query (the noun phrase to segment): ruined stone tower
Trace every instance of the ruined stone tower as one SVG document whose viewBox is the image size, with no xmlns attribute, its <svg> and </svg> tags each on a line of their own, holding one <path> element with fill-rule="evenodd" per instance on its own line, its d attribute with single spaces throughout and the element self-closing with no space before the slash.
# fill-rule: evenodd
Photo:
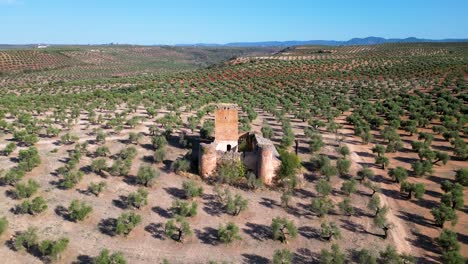
<svg viewBox="0 0 468 264">
<path fill-rule="evenodd" d="M 257 177 L 261 179 L 264 184 L 268 185 L 272 185 L 277 171 L 281 164 L 280 156 L 273 143 L 269 140 L 254 133 L 245 133 L 239 137 L 238 130 L 238 109 L 236 105 L 230 104 L 219 104 L 215 110 L 215 138 L 213 142 L 209 143 L 200 143 L 198 152 L 199 158 L 199 173 L 205 179 L 216 176 L 216 172 L 218 165 L 226 161 L 241 161 L 245 165 L 247 169 L 255 173 Z M 240 140 L 246 147 L 243 148 L 242 153 L 238 152 L 238 147 Z"/>
<path fill-rule="evenodd" d="M 237 151 L 238 141 L 239 136 L 238 133 L 238 110 L 236 105 L 230 104 L 219 104 L 215 110 L 215 134 L 216 150 L 225 151 Z"/>
</svg>

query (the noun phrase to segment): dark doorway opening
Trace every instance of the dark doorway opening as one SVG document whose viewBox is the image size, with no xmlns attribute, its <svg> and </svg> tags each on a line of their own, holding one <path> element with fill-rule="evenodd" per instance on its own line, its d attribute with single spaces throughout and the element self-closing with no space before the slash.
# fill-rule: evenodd
<svg viewBox="0 0 468 264">
<path fill-rule="evenodd" d="M 231 151 L 231 147 L 232 148 L 230 144 L 227 145 L 227 150 L 228 152 Z"/>
</svg>

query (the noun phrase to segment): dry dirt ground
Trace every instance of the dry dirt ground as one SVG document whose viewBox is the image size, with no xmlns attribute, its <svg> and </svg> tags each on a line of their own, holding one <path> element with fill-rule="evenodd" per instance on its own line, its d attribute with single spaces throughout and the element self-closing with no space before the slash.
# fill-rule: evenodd
<svg viewBox="0 0 468 264">
<path fill-rule="evenodd" d="M 5 195 L 12 187 L 0 186 L 1 201 L 0 214 L 8 218 L 10 225 L 8 233 L 1 237 L 0 255 L 5 263 L 41 263 L 39 259 L 25 252 L 16 252 L 8 247 L 8 241 L 15 232 L 25 230 L 30 226 L 38 227 L 41 239 L 63 237 L 70 237 L 70 244 L 59 263 L 86 263 L 104 248 L 123 252 L 129 263 L 159 263 L 166 259 L 171 263 L 206 263 L 211 260 L 238 263 L 269 263 L 276 249 L 289 248 L 294 254 L 294 263 L 311 263 L 317 260 L 321 249 L 330 247 L 330 243 L 321 240 L 319 236 L 320 225 L 324 220 L 313 215 L 307 210 L 311 199 L 315 194 L 314 183 L 320 176 L 303 168 L 304 182 L 295 194 L 287 211 L 280 206 L 280 192 L 267 189 L 252 192 L 231 188 L 249 200 L 249 208 L 236 217 L 226 214 L 215 200 L 213 186 L 197 181 L 204 186 L 204 195 L 198 199 L 198 215 L 189 221 L 194 234 L 190 240 L 182 244 L 164 237 L 164 225 L 171 216 L 169 209 L 173 200 L 181 196 L 182 182 L 188 178 L 168 171 L 168 164 L 189 151 L 172 145 L 168 147 L 166 161 L 161 164 L 153 164 L 151 158 L 153 154 L 147 128 L 155 122 L 149 119 L 133 129 L 126 129 L 119 134 L 108 136 L 106 144 L 115 155 L 127 144 L 126 140 L 130 131 L 144 132 L 145 136 L 137 146 L 138 152 L 128 178 L 118 177 L 103 178 L 89 171 L 77 186 L 69 190 L 60 190 L 56 185 L 58 178 L 52 173 L 61 166 L 68 156 L 67 151 L 73 149 L 73 145 L 64 146 L 57 143 L 59 138 L 42 138 L 36 145 L 41 155 L 42 163 L 24 178 L 39 181 L 41 187 L 38 194 L 46 199 L 49 207 L 45 213 L 35 216 L 14 214 L 9 210 L 21 202 Z M 383 190 L 382 199 L 391 209 L 389 218 L 394 225 L 387 240 L 381 238 L 382 231 L 373 227 L 371 213 L 366 207 L 370 192 L 360 185 L 358 192 L 351 197 L 357 213 L 351 217 L 341 215 L 337 209 L 325 219 L 334 222 L 341 228 L 342 238 L 338 242 L 342 249 L 348 251 L 365 247 L 375 252 L 382 249 L 388 244 L 394 244 L 399 250 L 424 258 L 422 263 L 438 263 L 438 251 L 429 242 L 441 231 L 433 226 L 429 209 L 439 202 L 441 192 L 438 182 L 445 177 L 452 177 L 454 169 L 467 165 L 451 160 L 447 166 L 437 167 L 433 176 L 413 180 L 426 183 L 428 191 L 421 201 L 407 200 L 400 195 L 398 186 L 390 180 L 386 171 L 373 167 Z M 106 234 L 101 225 L 116 218 L 123 212 L 132 210 L 121 207 L 122 199 L 140 187 L 131 182 L 141 164 L 148 164 L 158 167 L 161 173 L 155 186 L 149 188 L 149 204 L 141 210 L 135 210 L 143 219 L 142 223 L 133 230 L 127 238 Z M 350 147 L 353 164 L 350 175 L 354 175 L 361 165 L 373 166 L 373 155 L 370 150 L 372 144 L 362 145 L 359 139 L 353 136 L 349 127 L 345 125 L 340 132 L 344 137 L 342 142 Z M 298 237 L 286 245 L 271 239 L 271 219 L 276 216 L 285 216 L 294 221 L 299 231 Z M 59 209 L 68 206 L 73 199 L 83 200 L 92 205 L 94 210 L 86 220 L 76 223 L 65 219 Z M 229 221 L 235 222 L 240 228 L 242 240 L 230 245 L 220 244 L 216 237 L 218 226 Z M 98 145 L 93 144 L 95 136 L 89 134 L 95 126 L 85 128 L 88 123 L 84 114 L 81 121 L 71 130 L 80 137 L 80 142 L 91 141 L 89 149 L 92 154 Z M 269 123 L 275 130 L 275 142 L 281 138 L 281 126 L 273 116 L 258 109 L 259 117 L 252 123 L 252 130 L 259 131 L 264 121 Z M 300 156 L 305 163 L 310 159 L 303 131 L 306 124 L 293 118 L 292 123 L 296 135 L 300 140 Z M 467 246 L 466 241 L 468 226 L 465 207 L 464 212 L 458 212 L 460 220 L 455 229 L 462 235 L 462 250 L 466 256 Z M 99 198 L 85 192 L 89 182 L 105 181 L 108 187 Z M 322 152 L 336 158 L 336 135 L 322 131 L 327 145 Z M 391 168 L 398 165 L 409 167 L 406 159 L 415 157 L 414 153 L 406 152 L 397 157 L 392 156 Z M 334 188 L 332 199 L 337 203 L 345 197 L 339 190 L 343 179 L 335 176 L 332 180 Z M 0 156 L 0 167 L 6 169 L 16 165 L 17 150 L 9 157 Z M 82 157 L 79 167 L 86 168 L 91 162 L 93 157 Z M 0 149 L 6 145 L 10 135 L 0 139 Z M 144 117 L 146 112 L 141 107 L 136 114 Z M 442 147 L 445 142 L 436 140 Z"/>
</svg>

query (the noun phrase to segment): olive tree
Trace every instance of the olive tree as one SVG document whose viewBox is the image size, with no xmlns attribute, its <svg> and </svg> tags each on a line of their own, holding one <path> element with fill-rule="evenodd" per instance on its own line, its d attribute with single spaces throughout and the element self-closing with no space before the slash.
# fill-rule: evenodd
<svg viewBox="0 0 468 264">
<path fill-rule="evenodd" d="M 424 184 L 420 183 L 410 183 L 406 181 L 402 181 L 400 185 L 400 190 L 401 192 L 405 192 L 408 194 L 407 197 L 409 199 L 413 198 L 412 197 L 413 192 L 414 192 L 415 198 L 420 199 L 422 198 L 425 192 L 425 188 Z"/>
<path fill-rule="evenodd" d="M 139 169 L 136 178 L 137 183 L 141 184 L 147 187 L 151 186 L 154 182 L 157 177 L 159 177 L 160 174 L 161 173 L 151 166 L 142 165 Z"/>
<path fill-rule="evenodd" d="M 76 200 L 75 198 L 70 204 L 68 208 L 68 213 L 70 218 L 74 221 L 81 221 L 85 219 L 92 211 L 92 206 L 89 205 L 82 201 Z"/>
<path fill-rule="evenodd" d="M 273 256 L 272 263 L 275 264 L 292 264 L 293 258 L 293 253 L 287 249 L 282 249 L 280 250 L 275 250 Z"/>
<path fill-rule="evenodd" d="M 327 223 L 328 222 L 323 222 L 321 225 L 320 233 L 320 237 L 328 241 L 330 241 L 333 239 L 337 239 L 341 238 L 341 233 L 337 225 L 333 222 Z"/>
<path fill-rule="evenodd" d="M 127 205 L 135 208 L 140 209 L 145 205 L 147 205 L 148 201 L 148 191 L 142 188 L 140 188 L 135 192 L 133 192 L 129 194 L 126 201 Z"/>
<path fill-rule="evenodd" d="M 192 231 L 189 224 L 186 220 L 185 218 L 179 216 L 174 219 L 170 219 L 165 225 L 165 232 L 166 236 L 179 242 L 183 242 L 185 238 L 190 236 L 192 235 Z"/>
<path fill-rule="evenodd" d="M 121 235 L 128 236 L 128 235 L 137 225 L 141 223 L 142 219 L 141 216 L 136 214 L 132 212 L 128 213 L 123 213 L 118 217 L 116 222 L 115 229 L 116 234 Z"/>
<path fill-rule="evenodd" d="M 94 257 L 92 261 L 92 264 L 126 264 L 127 262 L 122 252 L 116 252 L 111 254 L 111 252 L 107 249 L 103 249 L 98 256 Z"/>
<path fill-rule="evenodd" d="M 220 224 L 218 231 L 218 237 L 220 241 L 226 244 L 232 243 L 233 241 L 237 240 L 241 240 L 241 238 L 239 234 L 239 227 L 232 222 L 229 222 L 225 225 Z"/>
<path fill-rule="evenodd" d="M 284 217 L 276 217 L 272 219 L 271 230 L 272 228 L 273 238 L 275 240 L 279 240 L 283 243 L 287 243 L 289 238 L 293 239 L 297 237 L 298 232 L 296 227 L 292 221 Z"/>
</svg>

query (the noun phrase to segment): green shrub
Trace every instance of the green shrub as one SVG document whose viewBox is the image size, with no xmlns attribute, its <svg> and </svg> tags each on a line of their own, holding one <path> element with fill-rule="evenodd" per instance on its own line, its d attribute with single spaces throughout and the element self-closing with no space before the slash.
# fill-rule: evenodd
<svg viewBox="0 0 468 264">
<path fill-rule="evenodd" d="M 191 180 L 189 181 L 184 181 L 182 186 L 185 194 L 186 199 L 190 199 L 201 196 L 203 193 L 203 187 L 199 186 L 195 181 Z"/>
<path fill-rule="evenodd" d="M 154 168 L 150 166 L 145 166 L 143 165 L 139 168 L 136 179 L 137 183 L 141 184 L 147 187 L 151 186 L 154 182 L 157 177 L 159 177 L 160 173 L 159 171 L 158 171 Z"/>
<path fill-rule="evenodd" d="M 272 138 L 274 134 L 273 130 L 270 125 L 269 126 L 266 122 L 265 125 L 264 123 L 261 129 L 262 135 L 265 138 L 270 139 Z"/>
<path fill-rule="evenodd" d="M 101 192 L 105 189 L 106 185 L 106 183 L 104 182 L 101 182 L 97 183 L 90 183 L 88 187 L 89 192 L 93 193 L 95 196 L 99 196 Z"/>
<path fill-rule="evenodd" d="M 19 161 L 18 168 L 21 170 L 26 171 L 30 171 L 41 163 L 40 157 L 38 151 L 35 147 L 31 147 L 29 148 L 24 150 L 20 150 L 19 153 Z"/>
<path fill-rule="evenodd" d="M 77 185 L 82 179 L 84 175 L 85 174 L 81 171 L 73 171 L 75 172 L 69 171 L 64 176 L 62 180 L 59 184 L 59 186 L 66 189 L 70 189 Z"/>
<path fill-rule="evenodd" d="M 239 234 L 239 227 L 234 224 L 235 223 L 229 222 L 225 226 L 221 224 L 219 227 L 218 232 L 218 237 L 220 241 L 226 244 L 232 243 L 233 241 L 237 240 L 241 240 L 241 238 Z"/>
<path fill-rule="evenodd" d="M 135 208 L 140 209 L 145 205 L 147 205 L 148 201 L 148 191 L 142 188 L 139 188 L 136 192 L 130 193 L 127 199 L 127 205 Z"/>
<path fill-rule="evenodd" d="M 108 147 L 106 146 L 99 146 L 96 150 L 96 156 L 101 157 L 105 157 L 110 154 L 110 151 Z"/>
<path fill-rule="evenodd" d="M 91 170 L 96 173 L 102 173 L 102 171 L 107 169 L 108 168 L 106 159 L 102 158 L 98 158 L 98 159 L 93 160 L 91 164 Z"/>
<path fill-rule="evenodd" d="M 226 160 L 228 161 L 224 161 L 218 165 L 218 169 L 217 172 L 218 176 L 218 180 L 223 183 L 234 184 L 239 183 L 240 181 L 245 179 L 246 173 L 246 168 L 244 164 L 240 161 L 232 160 Z"/>
<path fill-rule="evenodd" d="M 348 216 L 350 216 L 354 214 L 354 208 L 351 204 L 351 200 L 350 198 L 346 198 L 344 199 L 339 204 L 338 202 L 338 207 L 339 207 L 342 213 Z"/>
<path fill-rule="evenodd" d="M 17 236 L 16 237 L 15 242 L 15 246 L 16 250 L 30 250 L 33 246 L 37 245 L 37 243 L 39 239 L 37 233 L 37 229 L 32 227 L 29 227 L 26 231 L 22 232 Z"/>
<path fill-rule="evenodd" d="M 341 233 L 337 225 L 333 222 L 328 223 L 324 222 L 321 224 L 320 237 L 328 241 L 330 241 L 333 239 L 331 238 L 337 239 L 341 238 Z"/>
<path fill-rule="evenodd" d="M 166 155 L 166 149 L 164 148 L 159 148 L 155 150 L 153 158 L 156 163 L 162 163 L 160 162 L 164 161 L 164 159 Z"/>
<path fill-rule="evenodd" d="M 7 184 L 13 186 L 14 186 L 24 177 L 25 173 L 23 170 L 17 168 L 13 168 L 9 170 L 1 179 L 2 184 Z"/>
<path fill-rule="evenodd" d="M 333 209 L 334 205 L 331 199 L 330 199 L 326 197 L 321 197 L 317 198 L 313 198 L 311 204 L 310 203 L 310 208 L 311 212 L 315 213 L 318 217 L 322 217 L 328 214 L 331 209 Z"/>
<path fill-rule="evenodd" d="M 91 206 L 86 204 L 85 202 L 77 200 L 73 200 L 69 206 L 68 209 L 69 217 L 74 221 L 80 221 L 84 220 L 87 216 L 88 214 L 92 212 L 92 208 Z"/>
<path fill-rule="evenodd" d="M 140 215 L 138 215 L 132 212 L 128 213 L 124 213 L 122 214 L 117 218 L 115 230 L 118 235 L 122 235 L 127 236 L 137 225 L 141 223 L 142 220 Z"/>
<path fill-rule="evenodd" d="M 175 215 L 183 217 L 191 217 L 196 216 L 197 212 L 198 204 L 195 202 L 190 203 L 176 199 L 172 203 L 171 209 L 170 209 Z"/>
<path fill-rule="evenodd" d="M 279 240 L 284 243 L 287 243 L 288 238 L 292 238 L 293 239 L 297 237 L 298 232 L 296 227 L 292 221 L 284 217 L 276 217 L 272 219 L 272 222 L 271 227 L 273 234 L 273 239 L 275 240 Z"/>
<path fill-rule="evenodd" d="M 325 249 L 321 250 L 320 258 L 319 260 L 320 264 L 344 264 L 346 260 L 345 256 L 341 251 L 338 245 L 336 244 L 332 244 L 331 248 L 331 252 Z"/>
<path fill-rule="evenodd" d="M 11 142 L 7 144 L 3 151 L 2 150 L 3 155 L 8 156 L 15 150 L 17 146 L 16 145 L 14 142 Z"/>
<path fill-rule="evenodd" d="M 337 165 L 338 174 L 342 176 L 344 176 L 348 174 L 351 166 L 351 161 L 349 160 L 338 158 L 336 167 Z"/>
<path fill-rule="evenodd" d="M 178 159 L 172 163 L 171 168 L 171 170 L 178 174 L 182 172 L 186 172 L 190 170 L 190 161 L 184 158 L 180 158 Z"/>
<path fill-rule="evenodd" d="M 30 198 L 34 193 L 36 193 L 40 186 L 37 182 L 31 179 L 29 179 L 27 183 L 18 183 L 15 187 L 15 196 L 20 199 L 26 198 Z"/>
<path fill-rule="evenodd" d="M 69 238 L 62 238 L 56 241 L 48 240 L 46 240 L 42 241 L 38 246 L 38 248 L 40 252 L 43 257 L 48 257 L 54 260 L 60 259 L 60 256 L 63 251 L 65 251 L 68 246 L 69 242 Z"/>
<path fill-rule="evenodd" d="M 456 175 L 455 177 L 457 182 L 464 186 L 468 186 L 468 168 L 463 168 L 456 171 Z"/>
<path fill-rule="evenodd" d="M 17 209 L 18 213 L 24 214 L 28 213 L 32 215 L 36 215 L 44 211 L 48 208 L 46 201 L 41 197 L 37 197 L 30 201 L 25 201 L 18 206 Z"/>
<path fill-rule="evenodd" d="M 170 219 L 165 225 L 165 232 L 166 236 L 179 242 L 183 242 L 185 238 L 190 236 L 192 235 L 192 231 L 189 224 L 185 219 L 185 218 L 179 216 L 174 219 Z"/>
<path fill-rule="evenodd" d="M 92 264 L 125 264 L 127 263 L 125 258 L 122 252 L 118 252 L 110 254 L 110 251 L 107 249 L 103 249 L 98 256 L 93 259 Z"/>
<path fill-rule="evenodd" d="M 5 233 L 8 228 L 8 224 L 9 225 L 7 218 L 6 220 L 6 217 L 2 217 L 1 219 L 0 217 L 0 236 L 4 233 Z"/>
<path fill-rule="evenodd" d="M 396 181 L 394 182 L 400 183 L 406 180 L 408 176 L 408 173 L 406 169 L 402 167 L 399 166 L 393 169 L 389 170 L 389 176 L 390 176 Z"/>
<path fill-rule="evenodd" d="M 287 249 L 282 249 L 280 250 L 275 250 L 273 257 L 272 263 L 275 264 L 291 264 L 293 260 L 293 253 Z"/>
<path fill-rule="evenodd" d="M 241 214 L 239 213 L 247 209 L 248 205 L 248 200 L 243 198 L 240 194 L 236 194 L 233 198 L 232 194 L 227 197 L 226 207 L 226 211 L 230 214 L 235 216 Z"/>
<path fill-rule="evenodd" d="M 341 190 L 345 195 L 349 196 L 357 191 L 357 181 L 353 179 L 349 180 L 348 180 L 342 183 Z"/>
</svg>

